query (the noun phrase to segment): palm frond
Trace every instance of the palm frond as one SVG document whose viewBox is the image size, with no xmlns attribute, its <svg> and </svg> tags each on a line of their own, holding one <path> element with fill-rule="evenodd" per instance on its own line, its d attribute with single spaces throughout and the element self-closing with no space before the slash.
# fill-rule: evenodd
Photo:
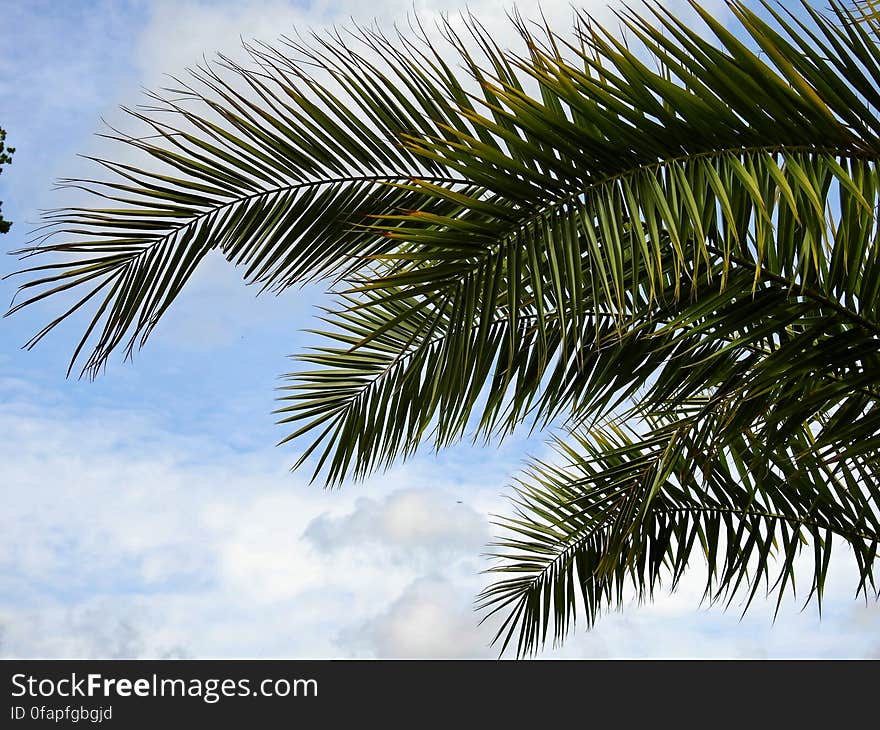
<svg viewBox="0 0 880 730">
<path fill-rule="evenodd" d="M 72 307 L 28 342 L 30 348 L 68 316 L 97 297 L 98 305 L 70 364 L 72 368 L 82 351 L 88 354 L 82 371 L 94 376 L 116 348 L 123 346 L 127 355 L 144 342 L 206 254 L 215 249 L 244 270 L 245 281 L 277 290 L 318 277 L 341 276 L 362 266 L 368 257 L 393 248 L 393 239 L 368 227 L 375 217 L 403 210 L 455 216 L 461 205 L 396 185 L 414 177 L 473 195 L 481 194 L 468 181 L 451 175 L 438 163 L 417 158 L 399 143 L 403 134 L 443 134 L 444 125 L 468 126 L 459 110 L 469 104 L 457 79 L 438 67 L 427 73 L 419 65 L 433 49 L 398 51 L 384 71 L 346 45 L 354 41 L 369 49 L 390 41 L 363 29 L 354 40 L 314 36 L 312 45 L 288 39 L 286 53 L 267 46 L 248 46 L 255 67 L 245 68 L 225 58 L 192 71 L 190 80 L 151 95 L 151 106 L 126 112 L 150 133 L 141 137 L 115 131 L 105 136 L 140 153 L 143 167 L 95 158 L 111 176 L 101 180 L 66 179 L 62 185 L 81 189 L 109 207 L 64 209 L 46 214 L 46 225 L 33 244 L 17 252 L 27 256 L 52 254 L 57 261 L 16 272 L 30 277 L 20 288 L 26 295 L 9 313 L 65 291 L 80 295 Z M 385 73 L 407 80 L 409 94 L 400 94 Z M 309 66 L 318 66 L 330 79 L 321 81 L 308 72 Z"/>
<path fill-rule="evenodd" d="M 54 261 L 25 269 L 24 298 L 12 311 L 56 295 L 73 294 L 73 305 L 34 337 L 31 346 L 77 309 L 93 303 L 93 314 L 72 359 L 94 375 L 118 347 L 128 354 L 142 345 L 206 254 L 217 249 L 243 270 L 245 280 L 274 291 L 321 278 L 332 280 L 336 295 L 317 346 L 300 356 L 307 368 L 289 375 L 278 416 L 295 430 L 283 441 L 306 442 L 297 466 L 312 458 L 330 485 L 386 467 L 430 440 L 439 449 L 466 434 L 500 439 L 525 421 L 538 428 L 565 426 L 568 467 L 537 464 L 520 488 L 497 570 L 512 575 L 486 590 L 483 606 L 508 613 L 498 638 L 526 655 L 542 645 L 549 630 L 560 640 L 579 609 L 592 621 L 632 584 L 637 595 L 649 596 L 664 575 L 677 582 L 698 544 L 710 568 L 707 597 L 755 596 L 761 578 L 782 596 L 793 585 L 795 559 L 804 544 L 814 552 L 811 594 L 821 597 L 832 539 L 853 549 L 865 593 L 872 588 L 878 536 L 878 448 L 880 444 L 880 47 L 866 13 L 833 2 L 828 14 L 805 5 L 800 17 L 765 4 L 760 12 L 734 1 L 735 32 L 693 2 L 704 26 L 693 29 L 658 5 L 643 13 L 621 11 L 622 39 L 581 13 L 570 36 L 514 18 L 523 51 L 500 50 L 489 31 L 470 18 L 462 35 L 443 25 L 444 51 L 419 28 L 391 39 L 371 29 L 249 47 L 252 67 L 221 58 L 129 114 L 150 136 L 110 135 L 148 160 L 142 167 L 101 159 L 106 179 L 67 181 L 97 197 L 97 204 L 48 214 L 46 231 L 23 254 L 54 254 Z"/>
<path fill-rule="evenodd" d="M 665 580 L 673 590 L 687 567 L 693 567 L 695 550 L 707 567 L 705 598 L 711 602 L 743 596 L 745 610 L 763 586 L 766 593 L 777 595 L 777 610 L 786 592 L 795 592 L 795 564 L 805 550 L 812 556 L 812 575 L 806 597 L 821 600 L 833 544 L 849 546 L 860 572 L 859 592 L 877 592 L 872 569 L 880 542 L 880 519 L 877 512 L 879 461 L 857 458 L 843 466 L 817 456 L 811 448 L 813 436 L 804 429 L 782 449 L 770 451 L 750 430 L 719 446 L 714 421 L 724 420 L 721 408 L 707 418 L 695 416 L 705 410 L 695 401 L 691 417 L 649 419 L 652 429 L 642 434 L 619 422 L 572 435 L 557 443 L 565 464 L 534 463 L 516 489 L 513 515 L 499 520 L 504 533 L 493 554 L 501 561 L 491 570 L 500 578 L 483 592 L 479 601 L 487 616 L 502 611 L 506 617 L 497 633 L 502 652 L 513 641 L 518 655 L 533 654 L 550 637 L 558 644 L 580 615 L 590 627 L 604 611 L 620 605 L 628 598 L 649 599 Z"/>
</svg>

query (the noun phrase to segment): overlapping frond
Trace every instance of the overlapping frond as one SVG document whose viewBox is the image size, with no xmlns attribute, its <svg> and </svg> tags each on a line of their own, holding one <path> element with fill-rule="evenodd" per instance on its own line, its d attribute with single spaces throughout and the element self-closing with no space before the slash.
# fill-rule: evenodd
<svg viewBox="0 0 880 730">
<path fill-rule="evenodd" d="M 697 560 L 707 566 L 705 596 L 709 601 L 743 599 L 743 611 L 759 591 L 777 594 L 777 608 L 787 592 L 795 593 L 796 577 L 811 573 L 807 597 L 821 597 L 833 545 L 848 544 L 861 576 L 858 589 L 868 595 L 877 591 L 873 568 L 880 542 L 880 520 L 877 509 L 880 464 L 875 456 L 842 460 L 816 455 L 811 432 L 803 429 L 779 449 L 770 448 L 749 429 L 720 445 L 716 427 L 727 415 L 721 407 L 706 418 L 702 402 L 683 403 L 677 415 L 646 419 L 651 428 L 642 434 L 619 422 L 568 436 L 557 445 L 565 461 L 562 465 L 534 462 L 515 492 L 513 516 L 500 519 L 504 535 L 496 545 L 498 580 L 479 597 L 488 616 L 500 611 L 505 616 L 497 635 L 503 651 L 512 640 L 519 655 L 535 653 L 550 636 L 556 644 L 563 639 L 580 615 L 589 627 L 603 613 L 630 597 L 649 598 L 665 580 L 672 589 Z"/>
<path fill-rule="evenodd" d="M 497 570 L 515 575 L 486 590 L 484 606 L 508 614 L 498 638 L 526 654 L 539 648 L 550 629 L 561 639 L 579 605 L 590 622 L 630 584 L 647 596 L 666 574 L 676 583 L 698 544 L 712 570 L 706 594 L 713 599 L 747 587 L 749 599 L 776 564 L 779 595 L 791 584 L 799 546 L 809 544 L 815 558 L 811 594 L 821 595 L 832 539 L 849 545 L 859 563 L 863 591 L 872 587 L 878 536 L 877 472 L 880 443 L 880 46 L 869 22 L 835 2 L 828 15 L 808 7 L 797 17 L 766 4 L 760 13 L 734 1 L 735 33 L 695 3 L 704 27 L 693 29 L 658 6 L 646 13 L 620 12 L 624 40 L 581 13 L 570 36 L 515 19 L 524 52 L 498 49 L 490 32 L 470 18 L 462 35 L 444 25 L 445 52 L 420 31 L 390 39 L 370 30 L 250 49 L 253 65 L 210 64 L 132 115 L 149 129 L 150 137 L 114 136 L 153 160 L 152 168 L 101 160 L 112 176 L 102 181 L 68 181 L 110 202 L 49 214 L 47 238 L 26 253 L 54 253 L 54 262 L 27 269 L 22 307 L 62 292 L 74 293 L 73 306 L 33 340 L 94 299 L 93 317 L 74 355 L 93 374 L 119 346 L 129 352 L 143 343 L 206 253 L 218 249 L 255 284 L 276 290 L 324 276 L 338 289 L 317 346 L 298 357 L 307 367 L 290 375 L 278 413 L 307 462 L 330 484 L 364 476 L 414 452 L 425 441 L 445 447 L 466 433 L 500 438 L 525 421 L 538 428 L 564 424 L 570 466 L 537 465 L 522 486 Z"/>
<path fill-rule="evenodd" d="M 385 221 L 402 248 L 382 254 L 398 273 L 373 279 L 370 289 L 425 297 L 422 306 L 450 307 L 461 316 L 455 323 L 463 338 L 483 337 L 449 351 L 475 357 L 456 370 L 473 375 L 477 363 L 497 362 L 520 406 L 506 412 L 505 429 L 524 418 L 550 365 L 558 368 L 537 409 L 556 415 L 568 404 L 559 394 L 585 395 L 586 403 L 595 403 L 583 359 L 585 347 L 608 348 L 611 341 L 598 327 L 616 324 L 615 343 L 659 329 L 689 338 L 688 348 L 703 346 L 684 330 L 693 325 L 703 333 L 731 331 L 727 351 L 741 351 L 753 337 L 787 338 L 799 317 L 814 317 L 807 331 L 762 365 L 765 373 L 820 339 L 830 353 L 845 341 L 852 360 L 845 373 L 869 382 L 868 359 L 876 348 L 880 248 L 876 244 L 878 120 L 873 107 L 878 65 L 851 65 L 852 57 L 878 60 L 870 38 L 814 16 L 825 43 L 821 57 L 811 50 L 824 41 L 787 24 L 788 41 L 749 11 L 737 6 L 740 18 L 774 68 L 707 16 L 728 53 L 661 12 L 655 29 L 647 20 L 627 15 L 626 22 L 654 54 L 661 70 L 652 72 L 635 53 L 600 28 L 582 23 L 578 46 L 553 36 L 541 42 L 522 27 L 530 56 L 501 59 L 476 74 L 489 101 L 465 113 L 480 133 L 449 130 L 447 137 L 408 137 L 408 147 L 473 182 L 479 193 L 471 197 L 419 179 L 403 187 L 461 207 L 460 215 L 399 214 Z M 532 355 L 529 382 L 513 379 L 515 343 L 509 346 L 507 363 L 497 361 L 498 347 L 478 321 L 498 323 Z M 463 389 L 447 377 L 440 417 L 455 420 L 457 434 L 476 401 L 473 380 Z M 719 296 L 746 308 L 761 324 L 732 319 L 705 318 Z M 357 431 L 362 444 L 378 444 L 381 420 L 365 419 Z M 761 305 L 790 309 L 791 318 L 775 326 L 760 316 Z M 355 442 L 328 433 L 329 443 L 343 462 Z M 671 351 L 653 332 L 651 364 L 665 360 Z M 372 459 L 385 464 L 403 443 L 392 439 Z M 540 85 L 540 97 L 529 95 L 517 73 Z M 471 393 L 464 409 L 448 406 L 462 390 Z M 748 95 L 729 82 L 749 76 Z M 823 360 L 821 348 L 797 376 Z M 309 401 L 302 397 L 292 409 L 302 414 Z M 426 410 L 414 434 L 427 432 Z M 370 334 L 365 329 L 357 347 L 369 347 Z M 496 406 L 503 388 L 495 388 L 488 402 Z M 560 361 L 572 363 L 565 376 L 558 370 Z M 695 377 L 691 390 L 705 385 Z M 487 131 L 498 143 L 486 143 Z"/>
</svg>

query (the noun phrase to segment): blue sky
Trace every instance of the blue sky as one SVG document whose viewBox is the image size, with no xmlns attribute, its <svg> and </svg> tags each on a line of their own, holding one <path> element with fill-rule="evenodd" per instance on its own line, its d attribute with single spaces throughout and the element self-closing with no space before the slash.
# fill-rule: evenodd
<svg viewBox="0 0 880 730">
<path fill-rule="evenodd" d="M 297 450 L 272 446 L 285 434 L 271 416 L 279 374 L 291 369 L 288 356 L 303 348 L 319 289 L 258 297 L 223 260 L 208 259 L 146 347 L 128 364 L 116 359 L 96 382 L 64 379 L 67 361 L 79 334 L 75 324 L 61 328 L 31 352 L 19 347 L 57 311 L 57 304 L 38 305 L 0 323 L 0 482 L 4 505 L 0 528 L 0 654 L 11 656 L 288 656 L 492 656 L 487 627 L 478 628 L 470 603 L 484 582 L 482 551 L 491 534 L 487 515 L 505 510 L 504 487 L 528 453 L 543 453 L 540 438 L 515 437 L 496 448 L 457 447 L 437 456 L 424 454 L 365 483 L 327 492 L 288 470 Z M 355 4 L 264 2 L 13 2 L 6 2 L 0 32 L 0 121 L 17 153 L 0 178 L 4 216 L 16 223 L 1 241 L 5 250 L 21 246 L 39 210 L 71 202 L 70 194 L 51 190 L 55 179 L 88 171 L 77 153 L 103 151 L 99 118 L 119 119 L 118 105 L 139 103 L 142 87 L 155 88 L 163 77 L 218 51 L 236 52 L 240 36 L 272 41 L 282 32 L 374 17 L 388 25 L 413 7 L 426 16 L 425 3 L 382 0 L 360 15 Z M 771 604 L 758 602 L 742 621 L 737 610 L 699 609 L 700 571 L 673 596 L 661 595 L 650 607 L 630 604 L 546 656 L 860 656 L 880 654 L 880 610 L 852 600 L 855 570 L 841 555 L 831 580 L 824 617 L 789 601 L 774 625 Z M 513 37 L 498 7 L 482 0 L 468 4 L 503 40 Z M 568 2 L 544 2 L 544 12 L 559 26 L 568 21 Z M 16 283 L 0 282 L 0 300 L 11 301 Z M 461 8 L 452 0 L 431 4 L 431 12 Z M 4 257 L 3 274 L 17 267 L 13 257 Z"/>
</svg>

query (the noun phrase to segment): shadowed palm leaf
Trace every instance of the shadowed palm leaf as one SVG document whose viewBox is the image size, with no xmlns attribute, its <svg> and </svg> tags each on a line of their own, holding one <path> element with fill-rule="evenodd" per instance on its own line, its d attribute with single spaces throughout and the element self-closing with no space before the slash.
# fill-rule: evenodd
<svg viewBox="0 0 880 730">
<path fill-rule="evenodd" d="M 805 7 L 802 20 L 766 6 L 760 15 L 736 2 L 737 36 L 695 4 L 714 39 L 656 8 L 649 14 L 623 13 L 627 44 L 581 15 L 571 37 L 516 21 L 526 52 L 501 51 L 474 19 L 467 22 L 468 41 L 444 27 L 455 66 L 420 33 L 389 39 L 371 31 L 251 49 L 253 68 L 222 60 L 131 114 L 152 129 L 150 137 L 113 136 L 155 159 L 151 169 L 100 160 L 113 175 L 102 181 L 68 181 L 106 199 L 110 207 L 69 209 L 49 214 L 47 236 L 24 254 L 56 253 L 55 262 L 27 269 L 26 296 L 12 311 L 59 292 L 82 292 L 67 314 L 93 299 L 98 305 L 73 359 L 93 376 L 117 347 L 129 354 L 144 341 L 205 255 L 216 249 L 267 290 L 330 276 L 338 291 L 320 345 L 300 356 L 308 368 L 291 375 L 279 412 L 293 439 L 310 438 L 297 464 L 310 459 L 328 484 L 362 477 L 411 453 L 425 440 L 444 447 L 471 430 L 477 437 L 500 438 L 522 423 L 561 428 L 562 465 L 535 463 L 522 478 L 497 552 L 499 580 L 480 596 L 487 613 L 501 612 L 500 646 L 532 654 L 551 636 L 560 641 L 580 613 L 589 624 L 629 590 L 648 597 L 665 575 L 674 587 L 697 550 L 710 566 L 707 598 L 753 597 L 763 584 L 781 598 L 794 584 L 796 562 L 805 547 L 813 562 L 810 596 L 821 597 L 833 540 L 848 546 L 859 566 L 862 593 L 876 591 L 872 572 L 880 533 L 877 503 L 880 449 L 880 250 L 876 212 L 880 196 L 880 53 L 871 23 L 835 4 L 829 17 Z M 68 314 L 39 332 L 32 345 Z"/>
</svg>

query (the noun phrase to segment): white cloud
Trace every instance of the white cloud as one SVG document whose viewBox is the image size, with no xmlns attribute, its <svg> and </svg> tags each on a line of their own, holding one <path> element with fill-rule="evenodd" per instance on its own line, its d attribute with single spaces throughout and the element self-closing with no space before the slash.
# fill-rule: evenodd
<svg viewBox="0 0 880 730">
<path fill-rule="evenodd" d="M 465 601 L 459 586 L 438 575 L 430 575 L 414 581 L 386 611 L 372 618 L 354 630 L 342 631 L 338 641 L 344 649 L 376 657 L 409 658 L 467 658 L 490 657 L 496 654 L 489 646 L 492 636 L 488 630 L 479 628 L 472 606 Z"/>
<path fill-rule="evenodd" d="M 0 651 L 7 656 L 284 656 L 288 657 L 379 656 L 490 656 L 491 625 L 478 628 L 472 601 L 484 583 L 482 551 L 487 513 L 506 510 L 498 496 L 503 476 L 514 469 L 516 451 L 484 452 L 478 469 L 454 448 L 445 461 L 423 456 L 361 486 L 326 492 L 287 472 L 288 454 L 280 450 L 234 450 L 221 443 L 160 427 L 150 415 L 106 409 L 82 412 L 53 395 L 16 389 L 0 392 L 0 463 L 4 463 L 0 553 Z M 736 610 L 699 609 L 701 577 L 696 570 L 673 596 L 660 592 L 652 605 L 630 605 L 603 618 L 592 632 L 577 631 L 555 656 L 863 656 L 877 651 L 880 612 L 853 602 L 854 568 L 841 552 L 832 565 L 823 621 L 790 600 L 774 625 L 771 604 L 760 599 L 741 623 Z"/>
<path fill-rule="evenodd" d="M 321 550 L 303 534 L 319 517 L 334 527 L 359 519 L 358 488 L 328 492 L 286 472 L 289 454 L 279 450 L 235 451 L 218 442 L 164 430 L 151 417 L 118 410 L 79 413 L 68 403 L 50 403 L 32 388 L 23 403 L 20 389 L 0 394 L 0 430 L 8 436 L 0 443 L 5 507 L 0 517 L 0 624 L 5 626 L 3 652 L 13 655 L 114 655 L 125 652 L 155 656 L 184 647 L 191 655 L 333 655 L 340 652 L 333 639 L 344 626 L 360 623 L 389 604 L 432 563 L 427 548 L 445 539 L 458 543 L 456 555 L 440 566 L 462 595 L 460 576 L 474 576 L 480 542 L 486 537 L 486 520 L 471 509 L 441 496 L 443 484 L 436 493 L 410 489 L 420 469 L 400 468 L 364 487 L 385 509 L 385 519 L 360 546 L 341 533 L 339 550 L 325 542 Z M 434 508 L 446 522 L 443 531 L 426 523 L 425 509 Z M 482 485 L 456 483 L 460 493 L 478 491 Z M 415 549 L 412 558 L 396 550 L 402 543 Z M 418 530 L 401 522 L 409 518 L 422 523 Z M 106 627 L 88 618 L 103 614 Z"/>
<path fill-rule="evenodd" d="M 241 40 L 259 40 L 272 43 L 281 36 L 340 27 L 376 23 L 380 28 L 391 30 L 395 22 L 404 27 L 414 11 L 428 29 L 445 13 L 454 19 L 466 6 L 457 0 L 431 2 L 403 0 L 381 0 L 367 4 L 312 2 L 299 5 L 281 0 L 252 0 L 246 3 L 206 3 L 195 0 L 160 0 L 151 6 L 151 19 L 138 38 L 137 55 L 147 87 L 161 83 L 163 74 L 179 74 L 182 69 L 201 63 L 204 57 L 212 58 L 217 51 L 239 57 Z M 514 44 L 518 38 L 506 15 L 506 10 L 513 5 L 481 0 L 474 0 L 466 5 L 486 26 L 491 28 L 501 44 Z M 573 16 L 570 3 L 565 0 L 545 0 L 540 7 L 553 25 L 563 28 L 569 27 Z M 605 2 L 589 2 L 580 4 L 599 12 L 600 16 L 609 17 Z M 537 3 L 521 3 L 520 8 L 530 17 L 537 17 Z"/>
<path fill-rule="evenodd" d="M 384 543 L 401 551 L 424 550 L 433 554 L 453 552 L 475 553 L 484 547 L 489 539 L 488 523 L 485 518 L 460 500 L 455 500 L 450 493 L 428 488 L 398 490 L 380 502 L 369 498 L 360 498 L 351 514 L 336 518 L 324 514 L 310 523 L 304 535 L 322 550 L 331 551 L 345 547 L 359 547 L 367 544 Z"/>
<path fill-rule="evenodd" d="M 501 47 L 519 48 L 520 38 L 508 15 L 517 10 L 528 20 L 546 19 L 550 27 L 564 34 L 573 24 L 575 9 L 589 14 L 609 28 L 619 27 L 613 9 L 624 6 L 619 0 L 586 0 L 574 3 L 569 0 L 544 0 L 540 2 L 498 2 L 491 0 L 381 0 L 369 3 L 312 2 L 296 3 L 280 0 L 251 0 L 245 3 L 192 0 L 155 0 L 150 6 L 150 21 L 138 36 L 136 53 L 147 87 L 153 87 L 161 82 L 164 74 L 179 74 L 182 69 L 198 64 L 218 52 L 235 55 L 240 54 L 240 41 L 255 39 L 271 43 L 283 35 L 293 36 L 297 32 L 307 35 L 312 31 L 374 24 L 389 32 L 397 25 L 405 29 L 409 21 L 416 17 L 429 32 L 445 16 L 455 25 L 460 25 L 464 13 L 471 12 L 491 33 L 494 41 Z M 664 8 L 687 20 L 696 21 L 697 15 L 686 0 L 673 0 L 664 4 Z M 730 13 L 722 2 L 710 0 L 704 5 L 721 18 Z"/>
</svg>

